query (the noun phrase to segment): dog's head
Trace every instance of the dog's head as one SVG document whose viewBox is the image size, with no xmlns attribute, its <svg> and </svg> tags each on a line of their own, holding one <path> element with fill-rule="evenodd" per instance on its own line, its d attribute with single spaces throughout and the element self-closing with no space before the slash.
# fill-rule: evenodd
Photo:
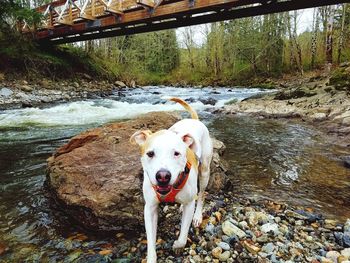
<svg viewBox="0 0 350 263">
<path fill-rule="evenodd" d="M 188 147 L 192 147 L 194 144 L 194 139 L 188 134 L 181 136 L 172 131 L 167 130 L 163 130 L 153 133 L 148 130 L 142 130 L 133 134 L 130 139 L 131 143 L 139 145 L 141 150 L 141 160 L 144 172 L 149 178 L 152 184 L 157 186 L 159 192 L 164 194 L 171 190 L 171 186 L 175 181 L 178 176 L 185 168 L 187 160 L 187 153 Z"/>
</svg>

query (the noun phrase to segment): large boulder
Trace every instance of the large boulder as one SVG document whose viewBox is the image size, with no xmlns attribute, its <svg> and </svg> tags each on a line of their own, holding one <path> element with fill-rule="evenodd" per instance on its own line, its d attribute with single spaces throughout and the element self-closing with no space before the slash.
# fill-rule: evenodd
<svg viewBox="0 0 350 263">
<path fill-rule="evenodd" d="M 94 230 L 115 230 L 130 229 L 143 224 L 143 209 L 144 203 L 142 193 L 142 183 L 143 177 L 139 149 L 129 143 L 129 137 L 138 129 L 148 129 L 155 131 L 168 128 L 179 119 L 176 115 L 167 113 L 150 113 L 133 120 L 110 124 L 84 132 L 74 137 L 66 144 L 61 147 L 48 159 L 47 184 L 55 200 L 70 215 L 84 226 Z M 214 140 L 215 150 L 212 165 L 212 179 L 209 184 L 208 190 L 215 191 L 222 187 L 226 181 L 224 164 L 220 161 L 220 157 L 223 153 L 225 147 L 222 142 Z"/>
</svg>

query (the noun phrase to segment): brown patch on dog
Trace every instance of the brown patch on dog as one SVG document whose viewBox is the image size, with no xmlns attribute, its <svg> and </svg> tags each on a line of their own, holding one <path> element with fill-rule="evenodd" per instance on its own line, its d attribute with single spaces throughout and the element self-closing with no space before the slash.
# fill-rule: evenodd
<svg viewBox="0 0 350 263">
<path fill-rule="evenodd" d="M 191 165 L 191 167 L 195 168 L 198 174 L 198 161 L 196 156 L 194 152 L 189 148 L 187 148 L 187 154 L 186 152 L 187 162 L 189 162 Z"/>
<path fill-rule="evenodd" d="M 157 131 L 157 132 L 152 134 L 148 134 L 147 138 L 144 144 L 140 146 L 141 154 L 142 155 L 144 155 L 146 150 L 148 149 L 150 144 L 152 143 L 154 139 L 163 134 L 167 131 L 165 130 L 159 130 L 161 131 Z"/>
</svg>

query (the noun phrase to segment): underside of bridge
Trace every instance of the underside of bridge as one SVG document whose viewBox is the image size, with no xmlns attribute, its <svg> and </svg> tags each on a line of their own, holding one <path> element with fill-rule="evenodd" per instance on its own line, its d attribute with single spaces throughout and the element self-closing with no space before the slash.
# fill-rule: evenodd
<svg viewBox="0 0 350 263">
<path fill-rule="evenodd" d="M 42 25 L 32 33 L 37 41 L 44 43 L 59 44 L 117 36 L 127 35 L 181 27 L 219 21 L 229 20 L 260 15 L 308 8 L 350 2 L 342 0 L 108 0 L 59 0 L 38 8 L 37 11 L 42 13 L 44 17 Z"/>
</svg>

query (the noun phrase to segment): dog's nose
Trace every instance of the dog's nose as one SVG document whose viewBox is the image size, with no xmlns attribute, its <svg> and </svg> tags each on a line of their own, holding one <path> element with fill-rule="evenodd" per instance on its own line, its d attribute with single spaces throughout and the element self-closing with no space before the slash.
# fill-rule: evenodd
<svg viewBox="0 0 350 263">
<path fill-rule="evenodd" d="M 171 177 L 171 173 L 167 170 L 166 169 L 163 169 L 159 170 L 156 174 L 156 179 L 159 185 L 167 185 L 170 181 Z"/>
</svg>

